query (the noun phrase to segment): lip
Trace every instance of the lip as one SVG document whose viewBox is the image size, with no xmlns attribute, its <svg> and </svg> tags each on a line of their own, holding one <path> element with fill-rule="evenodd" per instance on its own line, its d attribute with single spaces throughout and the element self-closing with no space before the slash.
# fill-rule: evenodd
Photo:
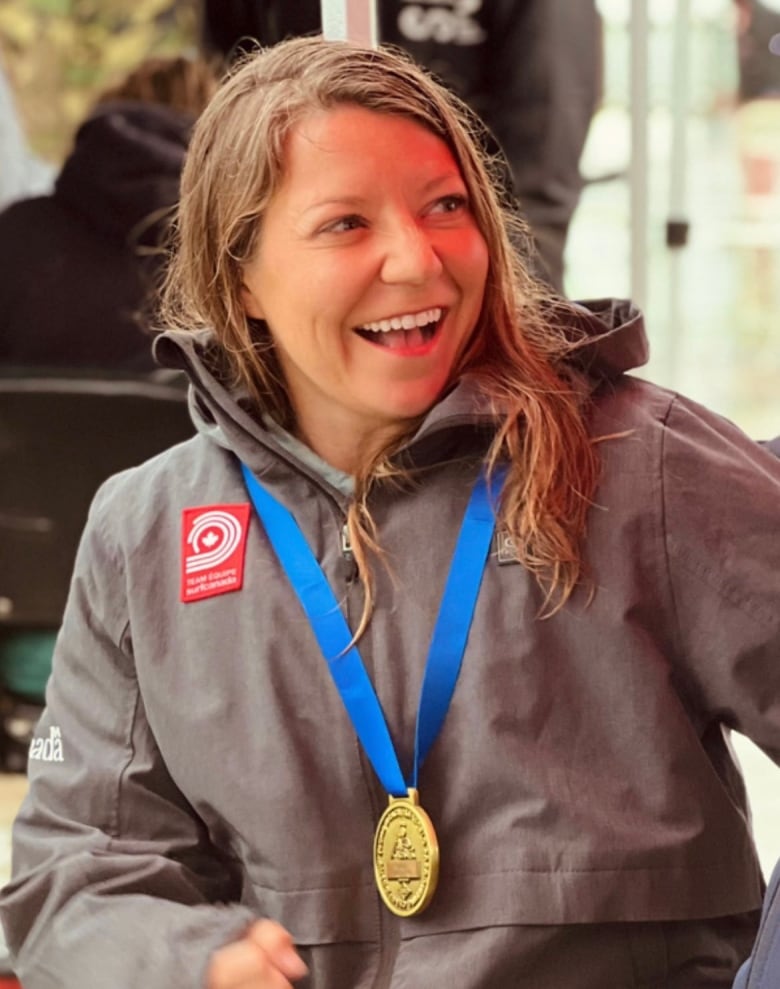
<svg viewBox="0 0 780 989">
<path fill-rule="evenodd" d="M 420 357 L 429 355 L 436 347 L 442 336 L 442 329 L 449 313 L 449 308 L 442 306 L 432 306 L 416 310 L 416 312 L 423 312 L 431 308 L 440 308 L 442 313 L 431 336 L 421 344 L 411 346 L 403 345 L 390 347 L 381 342 L 386 334 L 378 333 L 367 335 L 359 331 L 359 327 L 354 329 L 356 335 L 374 349 L 382 352 L 392 357 Z M 403 315 L 412 314 L 407 310 Z M 403 331 L 388 331 L 392 333 L 397 333 Z"/>
</svg>

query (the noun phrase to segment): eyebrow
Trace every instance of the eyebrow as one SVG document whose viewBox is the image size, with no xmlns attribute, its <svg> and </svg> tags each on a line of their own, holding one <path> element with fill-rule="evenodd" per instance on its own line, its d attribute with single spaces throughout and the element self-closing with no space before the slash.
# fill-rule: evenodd
<svg viewBox="0 0 780 989">
<path fill-rule="evenodd" d="M 300 212 L 302 216 L 314 210 L 330 206 L 337 206 L 355 208 L 361 206 L 365 201 L 365 197 L 354 195 L 344 195 L 325 198 L 309 205 Z M 465 186 L 465 182 L 459 171 L 450 171 L 437 175 L 425 183 L 420 189 L 420 194 L 425 195 L 437 187 L 455 180 Z"/>
</svg>

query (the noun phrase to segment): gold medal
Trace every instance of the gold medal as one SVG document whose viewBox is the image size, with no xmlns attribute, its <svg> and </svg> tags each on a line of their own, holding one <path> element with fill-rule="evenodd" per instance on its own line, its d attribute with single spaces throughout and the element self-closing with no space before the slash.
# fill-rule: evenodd
<svg viewBox="0 0 780 989">
<path fill-rule="evenodd" d="M 431 901 L 437 885 L 439 866 L 439 846 L 433 826 L 426 812 L 419 806 L 417 789 L 409 788 L 407 797 L 390 797 L 389 804 L 378 822 L 374 843 L 374 871 L 376 884 L 383 901 L 391 912 L 402 917 L 413 916 L 423 911 Z"/>
</svg>

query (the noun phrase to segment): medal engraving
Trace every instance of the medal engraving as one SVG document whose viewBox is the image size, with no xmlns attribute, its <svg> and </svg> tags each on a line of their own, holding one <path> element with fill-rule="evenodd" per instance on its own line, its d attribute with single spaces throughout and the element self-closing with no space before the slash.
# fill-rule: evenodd
<svg viewBox="0 0 780 989">
<path fill-rule="evenodd" d="M 390 798 L 390 804 L 381 817 L 377 826 L 374 844 L 374 866 L 375 880 L 383 901 L 390 911 L 399 916 L 406 917 L 421 913 L 431 901 L 438 880 L 439 854 L 438 842 L 430 818 L 419 805 L 416 789 L 409 789 L 408 797 Z"/>
</svg>

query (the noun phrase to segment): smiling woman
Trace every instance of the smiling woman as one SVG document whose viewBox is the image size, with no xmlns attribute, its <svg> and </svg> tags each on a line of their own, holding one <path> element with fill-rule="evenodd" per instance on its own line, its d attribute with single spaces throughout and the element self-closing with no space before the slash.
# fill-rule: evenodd
<svg viewBox="0 0 780 989">
<path fill-rule="evenodd" d="M 624 373 L 646 358 L 642 316 L 626 301 L 577 305 L 545 294 L 510 244 L 512 217 L 474 138 L 478 123 L 436 83 L 400 54 L 306 37 L 260 52 L 235 70 L 200 117 L 188 152 L 157 355 L 189 375 L 196 438 L 105 484 L 96 498 L 77 563 L 30 774 L 30 791 L 15 826 L 14 876 L 0 898 L 0 911 L 24 989 L 170 989 L 290 989 L 292 982 L 315 988 L 598 989 L 650 985 L 674 989 L 728 989 L 754 938 L 763 890 L 742 782 L 727 739 L 732 726 L 780 759 L 780 610 L 777 605 L 780 506 L 780 460 L 706 409 Z"/>
</svg>

